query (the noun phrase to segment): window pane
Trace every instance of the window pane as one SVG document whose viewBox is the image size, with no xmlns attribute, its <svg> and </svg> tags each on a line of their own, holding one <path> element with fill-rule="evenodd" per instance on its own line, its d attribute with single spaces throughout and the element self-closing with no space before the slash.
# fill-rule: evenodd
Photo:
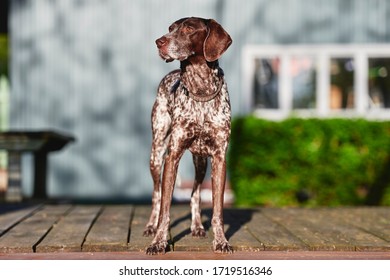
<svg viewBox="0 0 390 280">
<path fill-rule="evenodd" d="M 355 71 L 354 64 L 354 60 L 351 58 L 332 58 L 330 65 L 331 86 L 330 93 L 330 109 L 341 109 L 354 108 L 354 75 Z"/>
<path fill-rule="evenodd" d="M 255 64 L 254 81 L 253 88 L 255 108 L 275 109 L 279 108 L 278 95 L 279 62 L 279 58 L 270 58 L 268 59 L 255 59 Z"/>
<path fill-rule="evenodd" d="M 390 108 L 390 72 L 389 74 L 390 68 L 390 58 L 373 58 L 369 60 L 369 90 L 370 104 L 370 108 Z"/>
<path fill-rule="evenodd" d="M 314 59 L 309 57 L 296 57 L 291 59 L 291 72 L 293 92 L 293 109 L 308 109 L 316 107 L 316 75 Z"/>
</svg>

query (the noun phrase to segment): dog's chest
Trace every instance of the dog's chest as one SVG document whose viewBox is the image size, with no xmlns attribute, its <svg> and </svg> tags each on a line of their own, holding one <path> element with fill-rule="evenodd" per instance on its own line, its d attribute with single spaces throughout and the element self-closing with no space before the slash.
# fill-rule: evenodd
<svg viewBox="0 0 390 280">
<path fill-rule="evenodd" d="M 231 117 L 229 97 L 227 91 L 226 85 L 224 85 L 219 95 L 212 100 L 205 102 L 196 101 L 187 96 L 184 89 L 179 87 L 176 92 L 173 104 L 172 117 L 172 134 L 179 133 L 178 138 L 186 139 L 187 142 L 186 146 L 192 153 L 204 156 L 209 156 L 227 145 L 230 134 L 230 125 Z"/>
</svg>

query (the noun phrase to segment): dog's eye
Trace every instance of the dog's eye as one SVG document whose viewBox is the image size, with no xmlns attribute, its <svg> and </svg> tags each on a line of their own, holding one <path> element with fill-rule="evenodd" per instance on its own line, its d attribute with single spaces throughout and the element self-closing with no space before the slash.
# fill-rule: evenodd
<svg viewBox="0 0 390 280">
<path fill-rule="evenodd" d="M 170 31 L 168 32 L 172 32 L 177 28 L 177 24 L 175 23 L 173 24 L 170 26 L 169 26 L 168 30 Z"/>
<path fill-rule="evenodd" d="M 191 26 L 184 26 L 183 31 L 183 32 L 188 33 L 192 33 L 195 29 Z"/>
</svg>

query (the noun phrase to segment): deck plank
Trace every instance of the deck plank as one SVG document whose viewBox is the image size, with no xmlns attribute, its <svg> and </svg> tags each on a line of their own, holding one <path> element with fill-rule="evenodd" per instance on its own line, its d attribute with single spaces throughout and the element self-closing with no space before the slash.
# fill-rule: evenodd
<svg viewBox="0 0 390 280">
<path fill-rule="evenodd" d="M 253 216 L 257 210 L 249 209 L 226 209 L 224 212 L 225 234 L 230 243 L 233 247 L 235 251 L 248 251 L 255 252 L 264 250 L 264 246 L 251 232 L 248 228 L 248 224 L 252 221 Z"/>
<path fill-rule="evenodd" d="M 332 215 L 332 209 L 320 209 L 318 212 L 321 225 L 327 225 L 328 223 L 329 227 L 333 226 L 332 231 L 329 232 L 334 234 L 342 240 L 346 240 L 355 246 L 355 251 L 390 251 L 390 243 L 374 235 L 373 234 L 353 225 L 354 224 L 347 223 L 340 215 L 341 211 L 336 215 Z M 358 218 L 357 214 L 354 218 Z"/>
<path fill-rule="evenodd" d="M 356 251 L 390 251 L 390 244 L 384 240 L 362 229 L 357 227 L 352 224 L 348 223 L 343 219 L 341 215 L 341 211 L 333 211 L 333 209 L 325 208 L 327 209 L 318 209 L 315 214 L 319 217 L 321 227 L 330 227 L 329 234 L 347 242 L 353 245 Z M 352 215 L 351 220 L 357 219 L 357 215 Z"/>
<path fill-rule="evenodd" d="M 176 261 L 179 260 L 204 260 L 208 261 L 219 260 L 263 260 L 267 261 L 272 260 L 317 260 L 321 261 L 328 260 L 371 260 L 375 261 L 379 260 L 390 261 L 390 252 L 371 252 L 367 251 L 363 252 L 355 251 L 352 252 L 348 251 L 270 251 L 252 252 L 238 251 L 231 254 L 216 254 L 209 251 L 199 252 L 177 251 L 161 255 L 155 255 L 151 256 L 147 255 L 143 252 L 92 252 L 48 253 L 32 253 L 26 254 L 22 253 L 8 254 L 0 253 L 0 260 L 56 260 L 117 260 L 122 261 L 127 260 L 131 261 L 135 260 L 139 260 L 143 261 L 148 260 L 155 262 L 170 260 Z M 319 278 L 318 276 L 312 279 Z"/>
<path fill-rule="evenodd" d="M 253 217 L 247 226 L 249 231 L 263 244 L 264 250 L 269 251 L 286 251 L 307 250 L 308 246 L 305 244 L 298 238 L 292 234 L 284 227 L 275 222 L 268 218 L 264 215 L 262 210 L 258 209 L 253 215 Z"/>
<path fill-rule="evenodd" d="M 36 248 L 36 252 L 77 252 L 81 251 L 84 240 L 92 224 L 99 213 L 101 206 L 75 206 L 70 213 L 58 222 L 55 226 Z"/>
<path fill-rule="evenodd" d="M 281 225 L 286 228 L 295 236 L 307 245 L 310 250 L 314 250 L 331 251 L 335 250 L 354 251 L 355 249 L 354 245 L 349 243 L 345 240 L 341 240 L 337 236 L 331 234 L 329 225 L 321 225 L 319 217 L 316 215 L 311 213 L 311 210 L 303 209 L 264 209 L 264 212 L 267 217 L 277 222 Z"/>
<path fill-rule="evenodd" d="M 329 210 L 332 216 L 336 215 L 347 223 L 362 229 L 390 243 L 390 209 L 385 207 L 360 207 L 358 208 L 345 208 Z"/>
<path fill-rule="evenodd" d="M 58 221 L 68 211 L 71 206 L 70 205 L 52 206 L 49 205 L 38 211 L 8 231 L 7 234 L 0 238 L 0 252 L 7 253 L 28 253 L 34 251 L 34 247 L 51 229 Z"/>
<path fill-rule="evenodd" d="M 381 252 L 390 254 L 390 207 L 341 207 L 339 208 L 253 208 L 248 209 L 228 208 L 224 210 L 226 236 L 236 252 L 250 254 L 267 251 L 286 251 L 304 252 L 335 251 L 371 253 Z M 151 206 L 113 205 L 100 206 L 92 205 L 63 205 L 18 206 L 17 210 L 7 205 L 0 205 L 0 254 L 38 253 L 42 254 L 64 252 L 119 252 L 131 251 L 143 255 L 145 248 L 152 242 L 152 237 L 144 237 L 143 232 L 151 211 Z M 212 252 L 213 234 L 211 224 L 212 211 L 209 207 L 202 210 L 202 218 L 207 234 L 207 238 L 193 238 L 190 231 L 191 218 L 189 205 L 173 205 L 171 209 L 170 250 L 191 253 Z"/>
<path fill-rule="evenodd" d="M 212 249 L 213 233 L 211 224 L 212 210 L 207 208 L 202 211 L 202 221 L 206 231 L 206 237 L 204 238 L 193 237 L 190 230 L 191 220 L 191 214 L 189 206 L 175 206 L 171 214 L 171 235 L 173 239 L 175 251 L 211 251 Z M 245 225 L 250 219 L 251 211 L 236 209 L 225 209 L 224 213 L 225 231 L 226 236 L 235 251 L 259 251 L 264 249 L 263 245 L 248 231 L 246 229 Z"/>
<path fill-rule="evenodd" d="M 83 245 L 82 251 L 91 252 L 114 251 L 122 251 L 127 250 L 128 237 L 129 233 L 130 221 L 133 208 L 132 206 L 106 206 L 95 222 L 88 235 Z"/>
<path fill-rule="evenodd" d="M 130 229 L 130 234 L 128 246 L 128 251 L 143 252 L 146 248 L 152 241 L 153 237 L 147 237 L 143 236 L 143 232 L 146 224 L 147 224 L 151 210 L 151 206 L 137 206 L 134 210 L 133 218 L 132 219 Z"/>
<path fill-rule="evenodd" d="M 178 206 L 174 206 L 171 211 L 171 225 L 170 229 L 171 239 L 173 240 L 174 250 L 177 251 L 207 251 L 212 250 L 212 245 L 213 235 L 212 230 L 210 225 L 211 213 L 210 209 L 206 209 L 202 211 L 202 223 L 205 228 L 206 232 L 206 237 L 193 237 L 190 229 L 191 225 L 191 211 L 189 205 L 182 205 Z"/>
<path fill-rule="evenodd" d="M 360 229 L 347 224 L 336 216 L 330 216 L 329 209 L 320 209 L 263 209 L 267 214 L 267 216 L 289 229 L 289 231 L 308 245 L 310 250 L 340 250 L 344 251 L 367 250 L 380 250 L 387 249 L 387 242 Z"/>
<path fill-rule="evenodd" d="M 26 218 L 32 215 L 36 211 L 43 206 L 41 205 L 34 205 L 36 206 L 21 207 L 17 207 L 14 209 L 10 209 L 1 214 L 0 215 L 0 236 L 1 236 L 11 228 Z"/>
</svg>

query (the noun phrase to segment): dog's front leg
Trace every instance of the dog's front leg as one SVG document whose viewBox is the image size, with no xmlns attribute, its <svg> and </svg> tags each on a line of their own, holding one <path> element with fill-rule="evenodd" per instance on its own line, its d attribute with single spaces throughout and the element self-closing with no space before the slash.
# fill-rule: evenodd
<svg viewBox="0 0 390 280">
<path fill-rule="evenodd" d="M 143 234 L 145 236 L 154 236 L 157 230 L 161 201 L 161 174 L 163 165 L 164 155 L 169 139 L 169 131 L 171 123 L 171 119 L 167 107 L 166 100 L 162 98 L 157 98 L 152 111 L 152 131 L 153 139 L 150 160 L 150 171 L 152 176 L 153 182 L 152 209 L 150 217 Z M 161 95 L 161 88 L 159 88 L 159 95 Z"/>
<path fill-rule="evenodd" d="M 168 245 L 167 239 L 170 223 L 170 209 L 174 186 L 176 178 L 178 165 L 181 157 L 184 151 L 174 152 L 170 151 L 165 160 L 162 182 L 161 191 L 161 204 L 157 232 L 150 246 L 146 249 L 146 253 L 151 255 L 158 254 L 164 254 Z"/>
<path fill-rule="evenodd" d="M 214 236 L 213 245 L 214 252 L 221 253 L 232 253 L 233 249 L 228 242 L 225 236 L 224 230 L 223 211 L 224 196 L 224 192 L 226 177 L 226 161 L 224 152 L 223 157 L 220 153 L 212 158 L 212 187 L 213 209 L 212 224 Z"/>
<path fill-rule="evenodd" d="M 160 183 L 161 171 L 163 164 L 163 159 L 165 150 L 167 145 L 165 143 L 161 133 L 157 137 L 153 137 L 153 141 L 151 154 L 150 161 L 150 171 L 152 176 L 153 182 L 154 188 L 153 186 L 152 203 L 152 211 L 148 222 L 145 227 L 143 235 L 146 236 L 154 236 L 157 230 L 158 220 L 160 211 L 161 199 L 161 188 Z"/>
</svg>

